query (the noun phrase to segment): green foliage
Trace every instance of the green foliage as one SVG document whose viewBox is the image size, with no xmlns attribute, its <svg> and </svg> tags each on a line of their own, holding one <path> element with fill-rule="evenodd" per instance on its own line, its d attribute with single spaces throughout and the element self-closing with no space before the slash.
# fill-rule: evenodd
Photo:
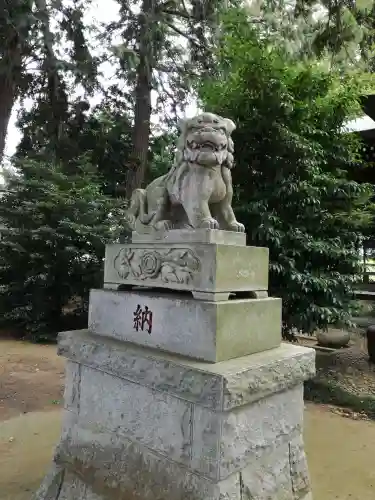
<svg viewBox="0 0 375 500">
<path fill-rule="evenodd" d="M 119 188 L 124 184 L 126 176 L 126 170 L 125 166 L 132 151 L 132 127 L 128 118 L 121 108 L 113 106 L 110 101 L 105 100 L 98 106 L 91 110 L 86 100 L 79 100 L 67 106 L 66 118 L 60 130 L 58 142 L 52 144 L 44 124 L 51 118 L 52 108 L 45 103 L 42 107 L 37 102 L 30 111 L 22 113 L 18 125 L 23 134 L 16 153 L 18 159 L 26 158 L 47 159 L 54 158 L 61 163 L 66 174 L 75 173 L 76 165 L 80 163 L 80 156 L 84 153 L 87 160 L 97 167 L 103 193 L 112 196 L 117 196 L 122 194 Z"/>
<path fill-rule="evenodd" d="M 63 326 L 62 321 L 69 301 L 77 299 L 82 312 L 86 313 L 89 290 L 101 285 L 105 243 L 117 238 L 118 216 L 118 207 L 113 200 L 101 194 L 101 187 L 94 168 L 83 162 L 77 167 L 75 175 L 66 175 L 61 165 L 43 161 L 24 160 L 18 164 L 19 171 L 6 173 L 7 189 L 0 201 L 0 218 L 7 229 L 0 242 L 0 278 L 2 285 L 0 293 L 0 308 L 3 324 L 16 328 L 34 340 L 40 340 L 56 334 Z"/>
<path fill-rule="evenodd" d="M 149 171 L 146 179 L 147 183 L 158 177 L 167 173 L 174 161 L 175 147 L 178 137 L 178 133 L 165 133 L 152 139 L 150 146 L 151 151 L 150 160 Z"/>
<path fill-rule="evenodd" d="M 239 126 L 233 135 L 236 149 L 236 166 L 233 171 L 238 219 L 245 223 L 250 244 L 264 246 L 270 248 L 270 294 L 283 298 L 283 323 L 285 336 L 295 329 L 311 332 L 318 328 L 325 328 L 330 324 L 348 324 L 350 320 L 353 275 L 358 272 L 358 251 L 362 236 L 361 229 L 368 224 L 370 217 L 366 209 L 372 189 L 367 185 L 348 180 L 347 172 L 359 162 L 357 138 L 352 134 L 344 134 L 342 128 L 346 119 L 359 111 L 358 99 L 364 87 L 356 74 L 335 73 L 318 60 L 299 62 L 288 57 L 288 51 L 280 41 L 276 46 L 264 31 L 262 35 L 248 22 L 245 11 L 235 10 L 226 15 L 223 22 L 223 36 L 218 53 L 218 62 L 221 78 L 206 82 L 200 90 L 203 104 L 206 108 L 233 119 Z"/>
<path fill-rule="evenodd" d="M 338 66 L 343 65 L 346 69 L 349 66 L 366 68 L 373 72 L 374 66 L 374 50 L 375 25 L 374 20 L 375 4 L 373 0 L 363 0 L 359 2 L 349 2 L 345 0 L 298 0 L 291 2 L 287 0 L 255 0 L 250 3 L 247 8 L 252 14 L 249 21 L 261 31 L 266 32 L 268 37 L 272 34 L 275 39 L 279 39 L 283 44 L 288 46 L 288 50 L 302 60 L 314 56 L 325 57 L 330 65 Z"/>
</svg>

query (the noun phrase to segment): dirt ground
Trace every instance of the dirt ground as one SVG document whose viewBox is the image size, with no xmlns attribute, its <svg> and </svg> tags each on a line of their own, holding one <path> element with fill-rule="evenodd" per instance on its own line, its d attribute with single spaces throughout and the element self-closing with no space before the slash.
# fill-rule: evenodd
<svg viewBox="0 0 375 500">
<path fill-rule="evenodd" d="M 56 409 L 56 406 L 62 403 L 62 399 L 64 383 L 64 360 L 56 355 L 56 346 L 35 345 L 25 342 L 10 340 L 0 340 L 0 422 L 23 413 L 27 413 L 39 410 L 45 410 Z"/>
<path fill-rule="evenodd" d="M 32 493 L 36 490 L 49 466 L 54 448 L 60 433 L 60 407 L 62 402 L 64 361 L 56 356 L 56 347 L 35 345 L 3 339 L 0 343 L 0 500 L 31 500 Z M 305 441 L 315 500 L 369 500 L 374 498 L 375 484 L 375 471 L 372 462 L 375 445 L 375 423 L 363 420 L 351 420 L 331 412 L 329 407 L 307 404 L 305 416 Z"/>
<path fill-rule="evenodd" d="M 316 351 L 316 362 L 317 374 L 314 380 L 324 383 L 328 381 L 351 395 L 361 397 L 375 397 L 375 364 L 370 363 L 367 348 L 367 342 L 364 328 L 358 328 L 350 332 L 351 337 L 349 346 L 329 352 Z M 309 337 L 305 336 L 299 338 L 299 344 L 304 346 L 311 347 L 317 344 L 315 336 Z M 375 318 L 371 318 L 371 322 L 375 323 Z"/>
</svg>

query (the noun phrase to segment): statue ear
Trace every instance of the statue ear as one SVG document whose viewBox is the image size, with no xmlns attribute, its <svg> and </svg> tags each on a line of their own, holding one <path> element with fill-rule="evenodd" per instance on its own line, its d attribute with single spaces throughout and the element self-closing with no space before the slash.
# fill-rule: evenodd
<svg viewBox="0 0 375 500">
<path fill-rule="evenodd" d="M 228 130 L 228 135 L 232 135 L 230 134 L 236 129 L 236 125 L 235 124 L 232 120 L 228 119 L 224 119 L 224 121 L 226 126 L 227 132 Z"/>
</svg>

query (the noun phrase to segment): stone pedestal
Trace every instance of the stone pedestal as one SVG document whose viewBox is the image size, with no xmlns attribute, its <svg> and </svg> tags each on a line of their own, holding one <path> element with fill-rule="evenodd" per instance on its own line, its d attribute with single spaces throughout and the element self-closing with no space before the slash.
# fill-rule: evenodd
<svg viewBox="0 0 375 500">
<path fill-rule="evenodd" d="M 158 293 L 158 294 L 142 291 L 121 292 L 109 290 L 93 290 L 90 297 L 89 320 L 89 330 L 94 334 L 147 346 L 212 362 L 221 361 L 278 347 L 281 341 L 281 300 L 276 298 L 228 300 L 222 301 L 209 301 L 195 300 L 186 295 Z M 142 315 L 147 309 L 151 316 L 152 325 L 145 323 L 142 330 Z M 141 311 L 133 316 L 136 310 Z"/>
<path fill-rule="evenodd" d="M 194 298 L 208 300 L 226 300 L 232 294 L 248 292 L 248 296 L 257 296 L 256 292 L 268 292 L 268 249 L 259 247 L 245 247 L 245 234 L 211 230 L 188 231 L 176 231 L 172 230 L 152 240 L 146 235 L 133 235 L 133 243 L 129 245 L 120 244 L 108 245 L 106 249 L 104 279 L 104 287 L 123 290 L 138 286 L 191 292 Z"/>
<path fill-rule="evenodd" d="M 196 300 L 189 294 L 192 289 L 216 294 L 215 278 L 220 274 L 214 266 L 209 280 L 204 266 L 196 269 L 202 274 L 196 281 L 177 285 L 172 293 L 158 290 L 147 280 L 149 290 L 94 290 L 91 296 L 88 330 L 61 333 L 59 337 L 59 354 L 67 357 L 64 417 L 61 438 L 56 450 L 53 466 L 35 498 L 42 500 L 312 500 L 302 436 L 303 418 L 303 382 L 315 374 L 315 350 L 280 343 L 281 306 L 278 298 L 235 298 L 231 300 Z M 245 269 L 259 269 L 240 284 L 241 291 L 253 291 L 255 284 L 264 287 L 268 254 L 264 249 L 257 249 L 261 264 L 239 259 L 234 266 L 239 274 Z M 200 262 L 207 256 L 217 255 L 223 236 L 205 232 L 204 242 L 191 241 L 189 248 L 200 255 Z M 120 252 L 132 254 L 134 244 L 107 248 L 106 276 Z M 138 287 L 139 275 L 115 278 L 112 273 L 110 283 L 121 285 L 125 279 L 133 287 Z M 224 289 L 230 294 L 238 292 L 230 277 Z M 178 236 L 171 236 L 174 241 L 158 243 L 165 254 Z M 234 245 L 225 245 L 235 256 L 242 243 L 240 239 Z M 185 262 L 181 257 L 175 261 L 180 265 Z M 257 252 L 250 249 L 249 258 Z"/>
</svg>

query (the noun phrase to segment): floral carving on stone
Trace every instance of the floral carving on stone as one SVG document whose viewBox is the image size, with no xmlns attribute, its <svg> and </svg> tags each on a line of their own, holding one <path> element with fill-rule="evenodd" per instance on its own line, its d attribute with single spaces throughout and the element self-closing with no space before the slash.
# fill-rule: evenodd
<svg viewBox="0 0 375 500">
<path fill-rule="evenodd" d="M 189 284 L 193 278 L 195 273 L 201 269 L 201 264 L 199 259 L 191 249 L 187 248 L 180 248 L 164 250 L 159 250 L 127 247 L 120 250 L 114 260 L 114 266 L 119 276 L 123 279 L 134 278 L 140 280 L 160 280 L 164 283 L 170 283 Z"/>
</svg>

